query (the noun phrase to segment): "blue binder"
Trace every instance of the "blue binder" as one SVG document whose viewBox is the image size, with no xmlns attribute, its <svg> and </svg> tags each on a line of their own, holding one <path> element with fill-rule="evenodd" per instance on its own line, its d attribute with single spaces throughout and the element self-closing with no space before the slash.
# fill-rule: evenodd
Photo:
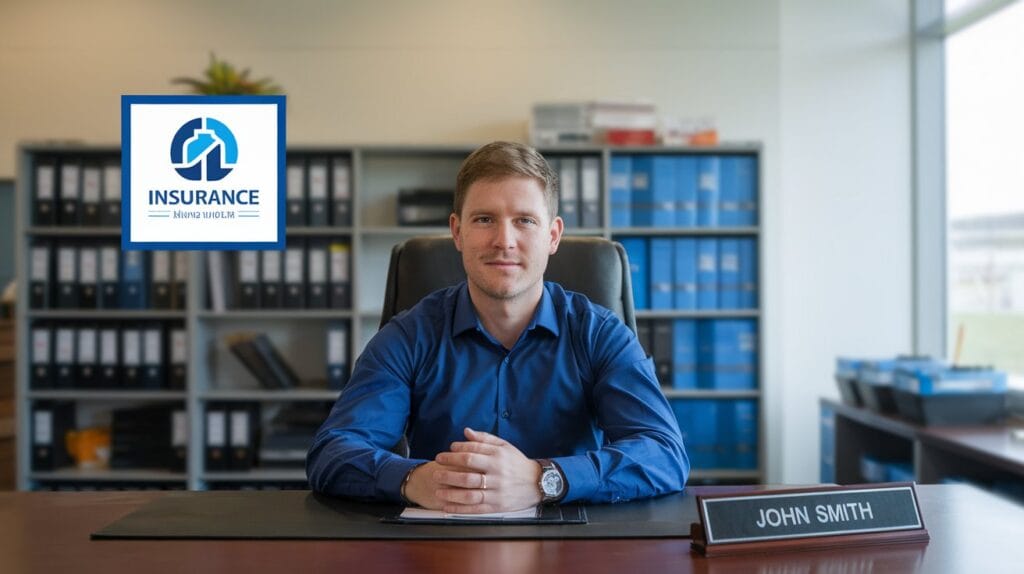
<svg viewBox="0 0 1024 574">
<path fill-rule="evenodd" d="M 648 255 L 648 244 L 646 238 L 638 237 L 630 237 L 619 240 L 626 251 L 629 262 L 634 300 L 634 308 L 639 309 L 649 309 Z"/>
<path fill-rule="evenodd" d="M 717 309 L 718 305 L 717 289 L 718 279 L 718 240 L 711 238 L 702 238 L 697 240 L 697 309 L 704 310 Z"/>
<path fill-rule="evenodd" d="M 752 470 L 757 468 L 758 438 L 757 404 L 754 400 L 746 399 L 733 400 L 731 405 L 732 417 L 732 459 L 729 466 L 743 470 Z"/>
<path fill-rule="evenodd" d="M 682 310 L 692 310 L 697 308 L 697 240 L 692 238 L 676 238 L 674 248 L 674 256 L 675 262 L 674 269 L 675 277 L 674 308 Z"/>
<path fill-rule="evenodd" d="M 720 182 L 719 225 L 724 226 L 751 226 L 756 225 L 756 178 L 754 157 L 747 155 L 731 155 L 722 157 L 720 161 Z"/>
<path fill-rule="evenodd" d="M 665 310 L 672 309 L 674 300 L 673 238 L 650 238 L 650 260 L 649 264 L 650 276 L 650 308 L 656 310 Z"/>
<path fill-rule="evenodd" d="M 653 156 L 647 155 L 633 157 L 632 164 L 631 189 L 631 205 L 632 209 L 631 222 L 632 227 L 645 227 L 653 225 L 653 200 L 651 186 L 652 180 Z"/>
<path fill-rule="evenodd" d="M 739 251 L 739 293 L 738 308 L 745 309 L 755 309 L 758 305 L 758 276 L 757 245 L 755 239 L 739 239 L 738 243 Z"/>
<path fill-rule="evenodd" d="M 146 307 L 147 296 L 146 263 L 146 253 L 142 251 L 123 251 L 122 256 L 121 283 L 120 287 L 121 303 L 121 309 L 142 309 Z"/>
<path fill-rule="evenodd" d="M 699 173 L 697 206 L 698 210 L 698 226 L 705 227 L 714 227 L 719 225 L 718 216 L 720 189 L 720 161 L 718 156 L 707 155 L 701 157 L 698 164 Z"/>
<path fill-rule="evenodd" d="M 721 463 L 717 447 L 719 440 L 719 408 L 718 401 L 712 400 L 672 400 L 672 406 L 682 434 L 683 440 L 691 465 L 691 469 L 702 470 L 719 468 Z"/>
<path fill-rule="evenodd" d="M 757 174 L 755 157 L 750 155 L 739 155 L 723 158 L 721 166 L 721 206 L 720 224 L 724 226 L 752 226 L 757 225 L 758 216 L 757 195 Z"/>
<path fill-rule="evenodd" d="M 676 222 L 676 182 L 677 178 L 675 157 L 670 156 L 652 156 L 651 161 L 651 180 L 650 191 L 652 203 L 651 224 L 655 227 L 673 227 Z"/>
<path fill-rule="evenodd" d="M 738 239 L 728 239 L 720 239 L 719 246 L 719 265 L 718 269 L 719 281 L 718 308 L 723 309 L 740 309 L 741 268 L 740 255 L 740 244 Z"/>
<path fill-rule="evenodd" d="M 610 163 L 609 185 L 611 218 L 611 226 L 615 228 L 628 227 L 632 224 L 631 212 L 632 208 L 631 199 L 631 193 L 632 161 L 630 156 L 612 155 Z"/>
<path fill-rule="evenodd" d="M 676 158 L 676 225 L 682 227 L 695 227 L 697 223 L 698 203 L 698 167 L 699 161 L 697 156 L 681 156 Z"/>
<path fill-rule="evenodd" d="M 708 336 L 712 343 L 710 354 L 711 388 L 718 390 L 750 390 L 756 388 L 757 352 L 756 325 L 752 320 L 740 320 L 729 319 L 709 321 L 709 331 Z"/>
<path fill-rule="evenodd" d="M 673 389 L 697 389 L 697 368 L 698 364 L 697 343 L 697 321 L 685 319 L 675 319 L 673 326 L 673 355 L 674 359 L 673 380 Z"/>
</svg>

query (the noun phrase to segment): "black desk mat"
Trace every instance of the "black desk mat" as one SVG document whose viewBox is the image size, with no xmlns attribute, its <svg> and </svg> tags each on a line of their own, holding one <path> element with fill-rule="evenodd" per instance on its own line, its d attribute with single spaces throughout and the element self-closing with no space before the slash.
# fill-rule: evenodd
<svg viewBox="0 0 1024 574">
<path fill-rule="evenodd" d="M 648 500 L 610 505 L 590 505 L 586 507 L 587 524 L 559 525 L 440 525 L 383 523 L 380 518 L 400 512 L 401 507 L 393 504 L 365 503 L 325 496 L 305 491 L 212 491 L 170 493 L 146 505 L 92 534 L 93 539 L 444 539 L 527 539 L 688 537 L 690 524 L 698 520 L 695 498 L 683 493 Z"/>
</svg>

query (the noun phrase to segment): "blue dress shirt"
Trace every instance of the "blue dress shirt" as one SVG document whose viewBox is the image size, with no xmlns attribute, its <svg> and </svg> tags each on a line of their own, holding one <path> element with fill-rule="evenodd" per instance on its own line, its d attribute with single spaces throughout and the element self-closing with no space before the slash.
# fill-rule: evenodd
<svg viewBox="0 0 1024 574">
<path fill-rule="evenodd" d="M 312 489 L 334 495 L 398 501 L 403 480 L 411 469 L 448 449 L 452 442 L 464 440 L 464 427 L 490 432 L 510 442 L 530 458 L 551 458 L 563 471 L 569 488 L 562 501 L 617 502 L 682 490 L 690 467 L 675 418 L 657 383 L 653 367 L 634 334 L 612 312 L 547 281 L 535 315 L 511 350 L 505 349 L 480 323 L 464 283 L 432 293 L 411 309 L 394 317 L 368 344 L 355 365 L 353 375 L 316 436 L 307 457 L 307 473 Z M 404 458 L 390 451 L 406 432 L 411 458 Z"/>
</svg>

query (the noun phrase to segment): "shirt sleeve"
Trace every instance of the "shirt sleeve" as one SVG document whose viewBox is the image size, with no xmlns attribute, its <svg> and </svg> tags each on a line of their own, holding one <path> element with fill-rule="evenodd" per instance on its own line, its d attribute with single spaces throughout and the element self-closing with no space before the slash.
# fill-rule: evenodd
<svg viewBox="0 0 1024 574">
<path fill-rule="evenodd" d="M 647 358 L 635 335 L 620 321 L 610 318 L 591 332 L 587 344 L 592 351 L 591 360 L 594 378 L 592 399 L 597 422 L 605 434 L 605 443 L 601 448 L 578 455 L 554 458 L 564 472 L 569 489 L 563 501 L 619 502 L 679 491 L 684 488 L 690 467 L 676 419 L 658 384 L 651 359 Z"/>
<path fill-rule="evenodd" d="M 401 501 L 400 489 L 406 474 L 415 467 L 427 461 L 405 458 L 391 451 L 403 437 L 410 410 L 410 385 L 415 371 L 412 348 L 405 340 L 407 333 L 393 320 L 372 339 L 356 363 L 352 378 L 336 402 L 330 414 L 315 436 L 306 461 L 307 476 L 312 490 L 332 495 L 366 499 Z"/>
</svg>

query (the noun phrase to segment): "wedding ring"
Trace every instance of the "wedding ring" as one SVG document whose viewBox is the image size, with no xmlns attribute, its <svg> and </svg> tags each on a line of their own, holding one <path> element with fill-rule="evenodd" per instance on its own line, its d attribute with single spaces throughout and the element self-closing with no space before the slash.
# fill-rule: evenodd
<svg viewBox="0 0 1024 574">
<path fill-rule="evenodd" d="M 482 483 L 481 491 L 482 490 L 487 490 L 487 485 L 486 474 L 481 473 Z"/>
</svg>

